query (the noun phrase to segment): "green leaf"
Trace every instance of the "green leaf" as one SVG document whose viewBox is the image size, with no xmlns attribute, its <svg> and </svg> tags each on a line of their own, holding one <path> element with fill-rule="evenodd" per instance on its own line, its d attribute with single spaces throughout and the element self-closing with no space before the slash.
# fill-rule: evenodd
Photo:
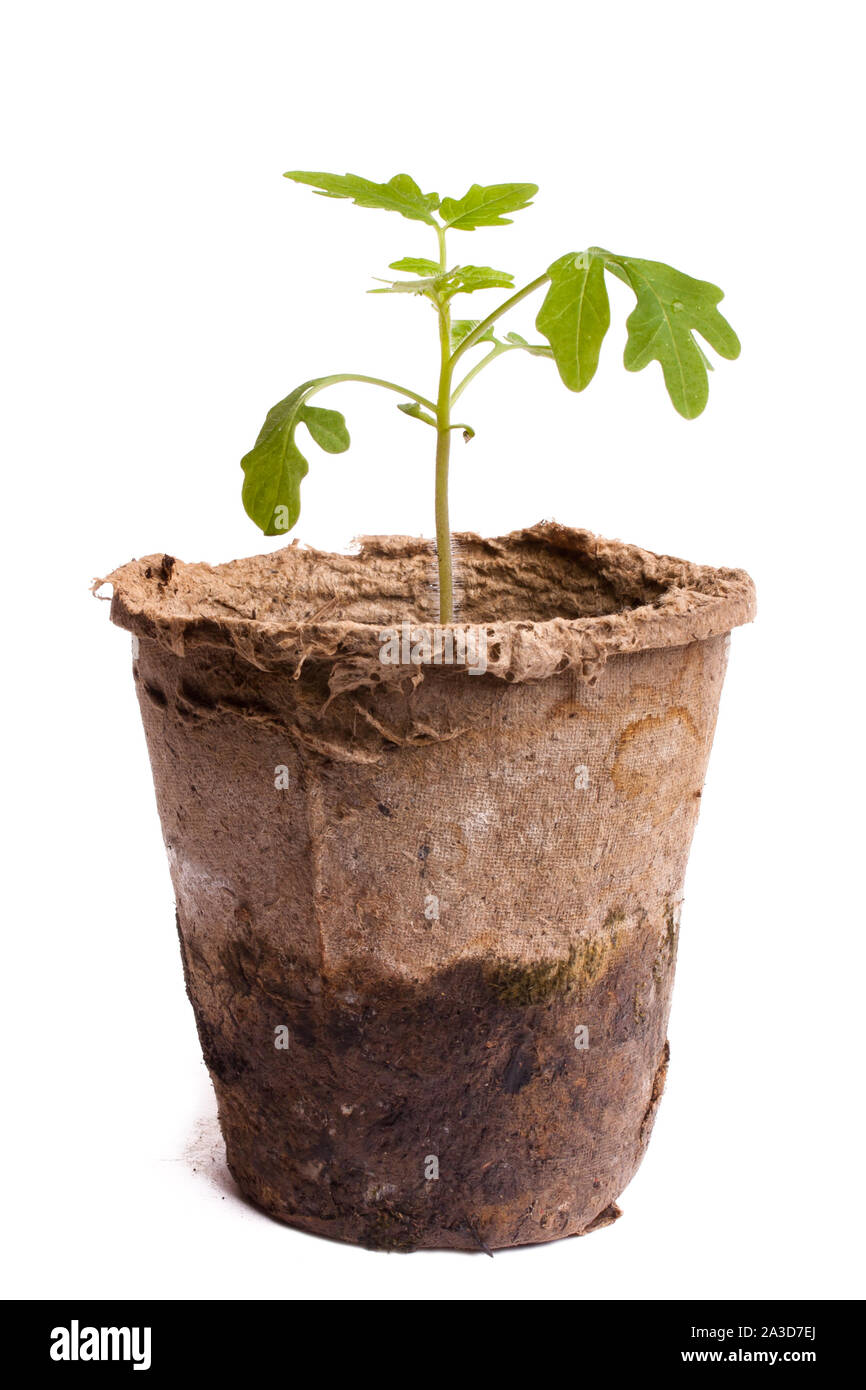
<svg viewBox="0 0 866 1390">
<path fill-rule="evenodd" d="M 306 406 L 301 407 L 298 417 L 306 425 L 312 438 L 318 446 L 328 453 L 337 454 L 344 452 L 350 447 L 350 439 L 344 416 L 335 410 Z"/>
<path fill-rule="evenodd" d="M 406 257 L 389 264 L 389 268 L 426 277 L 435 277 L 442 273 L 440 265 L 435 261 L 422 258 Z"/>
<path fill-rule="evenodd" d="M 451 347 L 452 353 L 479 325 L 482 320 L 453 320 L 451 326 Z M 477 341 L 478 343 L 487 342 L 495 342 L 493 327 L 491 326 Z"/>
<path fill-rule="evenodd" d="M 604 278 L 604 262 L 599 256 L 585 252 L 567 254 L 548 267 L 551 283 L 536 321 L 536 327 L 548 340 L 563 382 L 571 390 L 580 392 L 589 384 L 597 368 L 601 346 L 610 322 L 610 308 Z"/>
<path fill-rule="evenodd" d="M 417 295 L 424 294 L 434 296 L 444 282 L 444 278 L 440 273 L 436 277 L 420 278 L 411 281 L 401 280 L 390 282 L 385 282 L 382 288 L 377 288 L 366 291 L 370 294 L 382 294 L 405 293 Z"/>
<path fill-rule="evenodd" d="M 446 198 L 441 202 L 440 213 L 446 227 L 458 230 L 471 230 L 478 227 L 508 225 L 512 219 L 503 215 L 527 207 L 538 190 L 538 186 L 531 183 L 507 183 L 488 186 L 473 184 L 461 200 Z"/>
<path fill-rule="evenodd" d="M 424 411 L 418 402 L 405 402 L 398 404 L 397 408 L 410 417 L 415 418 L 435 428 L 437 427 L 437 422 L 428 412 Z"/>
<path fill-rule="evenodd" d="M 521 348 L 528 352 L 531 355 L 553 358 L 554 355 L 552 350 L 549 346 L 540 344 L 531 344 L 518 333 L 512 331 L 505 334 L 505 339 L 511 346 Z"/>
<path fill-rule="evenodd" d="M 341 453 L 349 447 L 350 441 L 344 418 L 339 412 L 307 406 L 305 402 L 308 394 L 326 378 L 305 382 L 270 410 L 253 448 L 240 462 L 245 475 L 242 495 L 244 508 L 253 521 L 268 536 L 285 534 L 293 528 L 300 514 L 300 484 L 308 471 L 308 464 L 294 440 L 298 423 L 305 423 L 314 441 L 328 453 Z"/>
<path fill-rule="evenodd" d="M 408 174 L 397 174 L 385 184 L 379 184 L 351 174 L 341 175 L 302 171 L 289 171 L 284 176 L 298 183 L 309 185 L 321 196 L 351 200 L 362 207 L 394 211 L 409 219 L 437 225 L 431 213 L 439 207 L 439 197 L 436 193 L 424 194 Z"/>
<path fill-rule="evenodd" d="M 441 303 L 446 303 L 457 294 L 499 287 L 514 288 L 513 275 L 493 268 L 469 265 L 456 267 L 443 273 L 437 266 L 435 275 L 410 281 L 402 280 L 387 283 L 384 288 L 371 290 L 367 293 L 401 293 L 424 294 Z"/>
<path fill-rule="evenodd" d="M 512 274 L 484 266 L 467 265 L 455 267 L 449 274 L 445 292 L 449 298 L 456 293 L 470 293 L 480 290 L 501 287 L 514 289 L 514 279 Z"/>
<path fill-rule="evenodd" d="M 675 409 L 688 420 L 703 412 L 708 396 L 707 358 L 693 334 L 697 333 L 724 358 L 735 359 L 740 353 L 739 339 L 716 307 L 724 292 L 712 283 L 694 279 L 662 263 L 612 255 L 608 260 L 622 268 L 637 297 L 637 304 L 627 320 L 628 337 L 624 354 L 624 366 L 631 371 L 640 371 L 652 360 L 660 361 L 666 386 Z"/>
</svg>

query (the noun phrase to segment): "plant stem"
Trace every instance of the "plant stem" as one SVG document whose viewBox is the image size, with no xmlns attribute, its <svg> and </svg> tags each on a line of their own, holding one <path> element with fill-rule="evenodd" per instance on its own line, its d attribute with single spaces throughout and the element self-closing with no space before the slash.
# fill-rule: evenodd
<svg viewBox="0 0 866 1390">
<path fill-rule="evenodd" d="M 452 384 L 455 365 L 464 352 L 474 345 L 502 315 L 549 281 L 549 276 L 544 274 L 521 289 L 505 301 L 475 328 L 453 352 L 451 348 L 451 322 L 450 309 L 447 301 L 438 303 L 440 347 L 440 369 L 438 395 L 435 410 L 437 437 L 435 479 L 435 512 L 437 559 L 440 597 L 439 622 L 444 625 L 452 622 L 454 617 L 453 578 L 448 492 L 451 431 L 451 407 L 472 379 L 492 360 L 508 349 L 498 345 L 466 376 L 452 396 Z M 445 229 L 437 225 L 440 270 L 444 273 L 447 269 Z"/>
<path fill-rule="evenodd" d="M 453 621 L 453 581 L 448 492 L 448 484 L 451 437 L 451 386 L 453 375 L 451 344 L 451 317 L 448 302 L 438 305 L 440 346 L 440 372 L 437 402 L 435 409 L 437 426 L 435 481 L 435 516 L 437 557 L 439 584 L 439 624 L 447 624 Z M 436 228 L 439 236 L 440 262 L 442 270 L 446 269 L 445 229 Z"/>
<path fill-rule="evenodd" d="M 437 413 L 437 433 L 435 487 L 435 512 L 437 553 L 439 584 L 439 620 L 442 625 L 453 621 L 453 585 L 448 488 L 451 432 L 447 422 L 449 413 L 448 393 L 450 389 L 450 376 L 446 379 L 443 373 L 444 390 L 444 404 Z"/>
</svg>

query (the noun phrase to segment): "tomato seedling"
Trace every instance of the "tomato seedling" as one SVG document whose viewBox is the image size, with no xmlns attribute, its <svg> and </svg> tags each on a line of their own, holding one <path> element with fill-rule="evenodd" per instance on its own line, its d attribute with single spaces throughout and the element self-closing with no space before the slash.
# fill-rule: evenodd
<svg viewBox="0 0 866 1390">
<path fill-rule="evenodd" d="M 700 414 L 707 402 L 709 361 L 694 334 L 698 333 L 722 357 L 735 359 L 741 349 L 736 335 L 717 307 L 724 293 L 712 283 L 692 278 L 663 263 L 617 254 L 595 246 L 558 257 L 543 274 L 516 290 L 512 274 L 486 266 L 448 263 L 446 234 L 510 224 L 510 214 L 530 206 L 538 187 L 531 183 L 475 184 L 459 199 L 424 193 L 408 174 L 399 174 L 383 185 L 352 175 L 291 171 L 284 177 L 311 187 L 323 197 L 352 200 L 359 206 L 391 211 L 431 227 L 437 237 L 437 259 L 403 257 L 388 267 L 413 278 L 388 281 L 371 293 L 410 293 L 431 302 L 438 320 L 440 367 L 435 399 L 383 378 L 347 372 L 306 380 L 270 410 L 252 450 L 243 459 L 243 502 L 247 513 L 267 536 L 288 533 L 300 515 L 300 484 L 309 467 L 295 439 L 297 426 L 303 422 L 315 443 L 331 454 L 347 450 L 350 440 L 343 414 L 308 403 L 325 388 L 348 380 L 370 384 L 405 397 L 397 408 L 435 431 L 435 520 L 441 624 L 453 621 L 453 585 L 448 496 L 450 445 L 454 429 L 472 438 L 472 427 L 452 419 L 455 405 L 476 376 L 504 354 L 516 351 L 553 360 L 565 385 L 575 393 L 584 390 L 594 376 L 611 315 L 604 274 L 611 273 L 631 288 L 637 301 L 626 322 L 625 368 L 635 372 L 657 359 L 674 408 L 688 420 Z M 493 329 L 509 311 L 543 287 L 548 287 L 535 324 L 545 343 L 531 343 L 513 331 L 498 337 Z M 497 288 L 513 291 L 497 308 L 480 320 L 451 317 L 455 297 Z M 488 351 L 459 379 L 457 370 L 467 353 L 483 345 Z"/>
</svg>

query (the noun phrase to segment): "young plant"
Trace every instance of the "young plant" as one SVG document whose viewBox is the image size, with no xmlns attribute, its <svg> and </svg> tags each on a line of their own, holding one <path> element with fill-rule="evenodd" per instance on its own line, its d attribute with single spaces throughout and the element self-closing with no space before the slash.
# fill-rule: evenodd
<svg viewBox="0 0 866 1390">
<path fill-rule="evenodd" d="M 284 177 L 311 186 L 322 197 L 353 200 L 358 206 L 391 211 L 431 227 L 437 237 L 437 259 L 402 257 L 388 267 L 414 278 L 389 281 L 371 293 L 408 293 L 424 297 L 436 312 L 440 348 L 439 380 L 434 399 L 386 379 L 353 373 L 339 373 L 305 381 L 270 410 L 252 450 L 243 459 L 243 503 L 248 514 L 267 536 L 292 530 L 300 514 L 300 484 L 309 467 L 295 440 L 297 426 L 303 422 L 315 442 L 328 453 L 343 453 L 351 444 L 343 415 L 308 403 L 324 388 L 346 381 L 366 382 L 405 397 L 397 408 L 435 431 L 435 519 L 441 624 L 453 621 L 453 586 L 448 499 L 448 480 L 451 434 L 459 428 L 467 440 L 475 433 L 467 424 L 452 421 L 452 409 L 478 374 L 509 351 L 553 359 L 566 387 L 582 392 L 593 378 L 610 318 L 605 271 L 631 287 L 637 302 L 628 319 L 624 367 L 635 372 L 657 359 L 673 406 L 686 420 L 699 416 L 707 402 L 709 361 L 694 335 L 698 333 L 722 358 L 735 359 L 741 349 L 736 335 L 717 307 L 724 293 L 711 283 L 692 278 L 663 263 L 617 254 L 595 246 L 559 257 L 543 273 L 516 291 L 512 274 L 485 266 L 448 263 L 446 234 L 510 224 L 509 214 L 529 207 L 538 187 L 532 183 L 473 184 L 459 200 L 424 193 L 408 174 L 399 174 L 383 185 L 353 175 L 292 171 Z M 547 343 L 531 343 L 513 331 L 497 337 L 493 328 L 510 310 L 544 286 L 548 288 L 535 323 Z M 515 291 L 480 321 L 451 317 L 455 297 L 495 288 Z M 483 345 L 488 351 L 456 381 L 457 369 L 467 354 Z"/>
</svg>

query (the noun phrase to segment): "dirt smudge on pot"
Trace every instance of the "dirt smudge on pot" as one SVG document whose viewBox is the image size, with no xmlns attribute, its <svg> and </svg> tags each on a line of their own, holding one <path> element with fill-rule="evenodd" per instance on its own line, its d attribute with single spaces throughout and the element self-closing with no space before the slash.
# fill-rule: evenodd
<svg viewBox="0 0 866 1390">
<path fill-rule="evenodd" d="M 323 979 L 314 963 L 223 947 L 213 968 L 207 951 L 187 967 L 202 1046 L 215 1083 L 230 1169 L 244 1192 L 278 1220 L 380 1249 L 500 1247 L 582 1233 L 592 1227 L 627 1183 L 642 1157 L 661 1092 L 665 1026 L 674 962 L 667 957 L 662 975 L 652 975 L 667 929 L 658 921 L 643 923 L 631 950 L 591 959 L 579 953 L 543 974 L 513 962 L 462 961 L 420 983 L 371 976 L 368 961 L 353 962 L 335 979 Z M 637 1030 L 631 1017 L 630 996 L 638 978 L 652 999 L 645 1020 Z M 207 1008 L 197 1001 L 196 976 L 211 980 Z M 576 1028 L 587 1029 L 588 1049 L 575 1047 Z M 287 1046 L 274 1047 L 276 1029 L 286 1028 Z"/>
</svg>

